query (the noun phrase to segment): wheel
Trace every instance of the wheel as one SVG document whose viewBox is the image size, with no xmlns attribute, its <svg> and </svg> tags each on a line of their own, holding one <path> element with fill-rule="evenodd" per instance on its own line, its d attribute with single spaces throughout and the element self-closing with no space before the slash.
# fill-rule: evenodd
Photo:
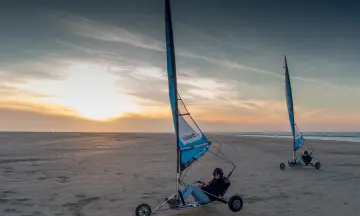
<svg viewBox="0 0 360 216">
<path fill-rule="evenodd" d="M 229 209 L 234 212 L 237 212 L 241 210 L 243 206 L 243 201 L 241 197 L 237 195 L 233 195 L 235 196 L 230 197 L 228 204 Z"/>
<path fill-rule="evenodd" d="M 150 216 L 151 214 L 151 207 L 147 204 L 143 203 L 143 204 L 138 205 L 135 211 L 135 215 L 138 216 Z"/>
<path fill-rule="evenodd" d="M 286 168 L 285 164 L 283 163 L 280 164 L 280 169 L 283 170 Z"/>
<path fill-rule="evenodd" d="M 316 162 L 315 164 L 315 168 L 318 169 L 320 169 L 321 165 L 320 162 Z"/>
</svg>

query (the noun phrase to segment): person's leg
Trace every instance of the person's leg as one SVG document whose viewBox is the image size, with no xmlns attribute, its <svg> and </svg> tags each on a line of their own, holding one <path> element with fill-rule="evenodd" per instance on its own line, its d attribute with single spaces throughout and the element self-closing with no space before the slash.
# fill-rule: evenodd
<svg viewBox="0 0 360 216">
<path fill-rule="evenodd" d="M 185 200 L 191 195 L 193 190 L 194 190 L 194 187 L 190 185 L 187 185 L 182 191 L 181 193 L 184 200 Z M 180 196 L 179 199 L 181 199 Z"/>
<path fill-rule="evenodd" d="M 192 191 L 191 195 L 192 195 L 197 202 L 201 205 L 205 205 L 211 202 L 207 194 L 200 189 L 198 188 L 194 188 Z"/>
<path fill-rule="evenodd" d="M 207 196 L 205 192 L 204 192 L 200 189 L 191 185 L 187 185 L 189 186 L 186 186 L 182 192 L 181 192 L 184 199 L 185 201 L 191 194 L 197 202 L 201 205 L 204 205 L 209 203 L 210 201 L 209 197 Z M 179 199 L 181 199 L 180 196 Z"/>
<path fill-rule="evenodd" d="M 301 159 L 301 157 L 299 156 L 297 157 L 296 157 L 295 161 L 297 165 L 300 165 Z"/>
<path fill-rule="evenodd" d="M 181 196 L 179 196 L 178 197 L 178 198 L 175 197 L 171 199 L 165 199 L 166 201 L 170 206 L 170 208 L 176 208 L 181 205 L 182 205 L 182 202 L 181 197 L 185 200 L 184 201 L 190 196 L 195 188 L 196 187 L 194 187 L 190 185 L 186 185 L 182 191 L 181 191 Z"/>
<path fill-rule="evenodd" d="M 181 190 L 181 195 L 179 193 L 179 196 L 177 198 L 175 197 L 171 199 L 165 199 L 170 206 L 170 208 L 175 208 L 182 204 L 182 203 L 181 196 L 185 200 L 184 201 L 192 194 L 193 188 L 191 185 L 187 185 L 187 187 L 186 185 L 182 191 Z"/>
<path fill-rule="evenodd" d="M 305 166 L 306 164 L 302 158 L 301 157 L 300 164 L 301 166 Z"/>
<path fill-rule="evenodd" d="M 304 166 L 305 164 L 305 163 L 302 158 L 303 157 L 299 156 L 296 158 L 296 163 L 300 166 Z"/>
</svg>

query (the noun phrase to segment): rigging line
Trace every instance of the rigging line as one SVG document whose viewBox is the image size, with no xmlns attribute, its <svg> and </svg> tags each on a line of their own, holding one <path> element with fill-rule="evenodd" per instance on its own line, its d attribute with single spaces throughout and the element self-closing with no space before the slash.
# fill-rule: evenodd
<svg viewBox="0 0 360 216">
<path fill-rule="evenodd" d="M 180 182 L 182 182 L 186 176 L 186 175 L 190 169 L 191 169 L 193 164 L 196 162 L 198 162 L 198 157 L 196 160 L 194 157 L 194 161 L 187 167 L 186 171 L 180 180 Z"/>
<path fill-rule="evenodd" d="M 302 137 L 303 135 L 301 131 L 300 131 L 296 123 L 295 126 L 298 132 Z"/>
<path fill-rule="evenodd" d="M 230 163 L 234 165 L 234 163 L 227 157 L 217 148 L 215 147 L 217 146 L 213 145 L 214 147 L 217 151 L 217 153 L 210 151 L 212 150 L 207 150 L 216 156 L 224 160 L 225 161 Z"/>
<path fill-rule="evenodd" d="M 180 101 L 181 99 L 181 102 L 185 109 L 186 113 L 190 113 L 189 112 L 187 108 L 180 95 L 178 91 L 177 93 L 178 94 Z M 200 128 L 194 120 L 190 114 L 189 116 L 199 131 L 204 135 L 204 134 Z"/>
<path fill-rule="evenodd" d="M 229 162 L 234 165 L 234 164 L 231 159 L 230 159 L 225 155 L 214 145 L 213 146 L 219 153 L 220 154 L 225 158 L 229 161 L 227 162 Z"/>
<path fill-rule="evenodd" d="M 233 164 L 233 163 L 225 158 L 224 158 L 209 150 L 208 151 L 208 152 L 220 158 L 226 162 Z"/>
<path fill-rule="evenodd" d="M 186 169 L 186 170 L 184 174 L 182 175 L 181 176 L 180 182 L 182 182 L 186 176 L 188 172 L 191 168 L 193 163 Z"/>
</svg>

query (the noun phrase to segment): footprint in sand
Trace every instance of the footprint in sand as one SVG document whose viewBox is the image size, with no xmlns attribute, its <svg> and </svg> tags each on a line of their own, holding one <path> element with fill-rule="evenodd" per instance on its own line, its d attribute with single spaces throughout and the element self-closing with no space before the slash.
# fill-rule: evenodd
<svg viewBox="0 0 360 216">
<path fill-rule="evenodd" d="M 67 207 L 68 207 L 70 212 L 72 212 L 72 215 L 75 216 L 86 216 L 82 213 L 81 209 L 90 203 L 94 201 L 96 201 L 100 199 L 99 197 L 89 197 L 87 198 L 82 198 L 80 199 L 76 202 L 71 203 L 67 203 L 62 206 Z M 86 197 L 86 195 L 81 194 L 81 197 Z"/>
<path fill-rule="evenodd" d="M 3 173 L 7 174 L 5 173 L 11 173 L 15 170 L 11 167 L 5 167 L 5 171 Z"/>
<path fill-rule="evenodd" d="M 57 178 L 59 182 L 64 183 L 68 182 L 68 179 L 71 177 L 65 176 L 58 176 Z"/>
<path fill-rule="evenodd" d="M 9 202 L 9 199 L 5 198 L 0 198 L 0 204 L 1 204 Z"/>
<path fill-rule="evenodd" d="M 39 180 L 44 180 L 48 178 L 46 176 L 42 176 L 37 178 Z"/>
<path fill-rule="evenodd" d="M 37 216 L 45 216 L 45 214 L 44 214 L 40 211 L 34 211 L 33 214 Z"/>
<path fill-rule="evenodd" d="M 9 196 L 7 195 L 15 194 L 18 192 L 14 190 L 6 190 L 2 192 L 0 192 L 0 198 L 5 198 Z"/>
<path fill-rule="evenodd" d="M 21 213 L 21 211 L 19 211 L 15 208 L 8 208 L 4 209 L 4 212 L 9 213 Z"/>
<path fill-rule="evenodd" d="M 78 198 L 85 198 L 87 196 L 84 194 L 79 193 L 79 194 L 74 195 Z"/>
<path fill-rule="evenodd" d="M 115 198 L 108 200 L 111 202 L 122 201 L 125 199 L 121 198 Z"/>
</svg>

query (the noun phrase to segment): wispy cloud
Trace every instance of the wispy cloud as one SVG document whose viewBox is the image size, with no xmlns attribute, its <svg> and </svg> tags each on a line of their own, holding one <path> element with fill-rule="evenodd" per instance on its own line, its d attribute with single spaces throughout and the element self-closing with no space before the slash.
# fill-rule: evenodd
<svg viewBox="0 0 360 216">
<path fill-rule="evenodd" d="M 85 37 L 111 42 L 121 42 L 130 44 L 134 46 L 155 50 L 162 51 L 164 50 L 163 44 L 152 38 L 151 37 L 132 32 L 127 29 L 97 21 L 89 19 L 84 17 L 78 16 L 73 15 L 69 13 L 59 13 L 58 16 L 59 21 L 70 31 L 79 36 Z"/>
<path fill-rule="evenodd" d="M 75 112 L 75 111 L 63 106 L 42 103 L 36 102 L 31 102 L 30 100 L 26 100 L 20 101 L 12 99 L 7 99 L 9 100 L 0 100 L 0 108 L 3 108 L 17 110 L 24 110 L 31 111 L 39 113 L 50 114 L 64 115 L 73 116 L 79 116 L 79 114 Z"/>
<path fill-rule="evenodd" d="M 167 78 L 165 73 L 162 68 L 157 67 L 153 67 L 149 66 L 151 67 L 136 67 L 132 70 L 131 75 L 132 76 L 136 78 L 143 79 L 165 79 Z"/>
<path fill-rule="evenodd" d="M 55 42 L 68 47 L 78 50 L 91 54 L 94 54 L 94 51 L 90 49 L 86 48 L 82 46 L 76 45 L 75 44 L 64 41 L 63 40 L 55 39 Z"/>
<path fill-rule="evenodd" d="M 7 65 L 0 69 L 0 77 L 2 81 L 13 82 L 25 82 L 28 80 L 36 79 L 40 79 L 57 80 L 66 78 L 67 72 L 58 67 L 59 66 L 59 62 L 53 60 L 48 58 L 41 58 L 43 59 L 30 60 Z"/>
<path fill-rule="evenodd" d="M 12 86 L 8 84 L 1 84 L 0 82 L 0 96 L 1 94 L 0 100 L 8 99 L 13 98 L 23 99 L 26 98 L 37 98 L 50 97 L 52 96 L 44 93 L 40 93 L 32 91 L 25 90 Z"/>
<path fill-rule="evenodd" d="M 147 49 L 159 51 L 165 51 L 165 43 L 163 42 L 137 32 L 132 32 L 125 28 L 89 19 L 84 17 L 78 16 L 68 13 L 60 13 L 57 18 L 64 27 L 73 33 L 79 36 L 96 39 L 98 40 L 112 42 L 120 42 Z M 244 65 L 238 63 L 220 59 L 213 58 L 202 55 L 196 55 L 191 52 L 180 49 L 177 52 L 178 55 L 189 58 L 203 60 L 210 63 L 227 68 L 236 69 L 274 76 L 280 78 L 283 76 L 273 72 Z M 72 46 L 77 49 L 81 49 L 87 52 L 92 53 L 90 49 L 83 48 L 70 44 L 66 45 Z M 65 44 L 67 43 L 62 41 L 57 42 Z"/>
<path fill-rule="evenodd" d="M 190 78 L 183 78 L 178 80 L 178 83 L 184 86 L 185 88 L 185 94 L 189 94 L 198 98 L 215 99 L 222 100 L 236 97 L 237 93 L 236 91 L 232 91 L 235 89 L 235 83 L 231 81 L 212 78 L 197 77 L 195 77 Z"/>
</svg>

